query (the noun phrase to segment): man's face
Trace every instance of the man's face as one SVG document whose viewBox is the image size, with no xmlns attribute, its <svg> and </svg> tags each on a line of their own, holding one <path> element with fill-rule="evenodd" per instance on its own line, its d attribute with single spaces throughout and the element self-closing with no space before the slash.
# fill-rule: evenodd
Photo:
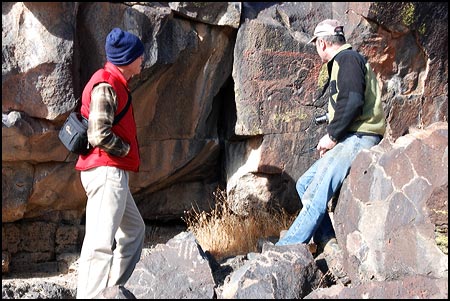
<svg viewBox="0 0 450 301">
<path fill-rule="evenodd" d="M 325 41 L 321 38 L 317 38 L 314 43 L 315 43 L 316 50 L 320 57 L 321 57 L 322 61 L 326 61 L 325 58 L 325 52 L 326 46 Z"/>
<path fill-rule="evenodd" d="M 132 70 L 133 75 L 137 75 L 140 74 L 142 67 L 144 59 L 144 55 L 139 56 L 136 60 L 132 62 L 130 66 Z"/>
</svg>

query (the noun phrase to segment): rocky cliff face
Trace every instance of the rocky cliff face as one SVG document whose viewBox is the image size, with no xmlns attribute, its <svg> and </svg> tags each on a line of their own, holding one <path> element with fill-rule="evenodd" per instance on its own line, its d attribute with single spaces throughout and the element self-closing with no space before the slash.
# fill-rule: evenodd
<svg viewBox="0 0 450 301">
<path fill-rule="evenodd" d="M 245 214 L 247 210 L 279 204 L 293 212 L 300 206 L 293 183 L 316 159 L 314 152 L 308 152 L 324 132 L 324 128 L 313 124 L 311 117 L 324 110 L 327 96 L 324 92 L 320 60 L 313 47 L 306 44 L 316 24 L 324 18 L 336 18 L 342 20 L 348 41 L 368 58 L 379 78 L 388 125 L 386 138 L 395 141 L 415 128 L 420 130 L 439 121 L 448 123 L 448 4 L 432 3 L 351 3 L 280 2 L 274 3 L 229 2 L 220 4 L 195 2 L 135 3 L 39 3 L 10 2 L 2 4 L 2 239 L 3 255 L 21 262 L 41 262 L 54 260 L 57 254 L 77 250 L 82 234 L 80 229 L 86 198 L 74 165 L 77 157 L 67 152 L 56 136 L 68 112 L 76 108 L 78 98 L 90 75 L 105 63 L 104 38 L 111 28 L 119 26 L 140 36 L 145 44 L 146 58 L 143 73 L 132 82 L 134 113 L 137 121 L 142 161 L 140 172 L 132 175 L 130 185 L 139 208 L 146 220 L 171 220 L 179 218 L 194 205 L 203 210 L 211 209 L 212 193 L 217 186 L 226 187 L 230 202 L 238 213 Z M 398 185 L 407 177 L 402 173 L 415 171 L 395 168 L 396 157 L 379 155 L 391 163 L 374 162 L 390 166 L 392 172 L 372 175 L 370 179 L 394 184 L 371 190 L 359 202 L 365 202 L 375 197 L 390 197 L 390 187 L 399 194 L 409 196 L 412 185 L 404 192 Z M 441 176 L 442 181 L 425 201 L 434 210 L 441 210 L 448 197 L 444 192 L 449 177 Z M 397 150 L 401 157 L 433 155 L 429 160 L 437 160 L 431 137 L 429 148 L 413 147 Z M 449 169 L 444 155 L 440 169 Z M 406 206 L 408 202 L 398 200 L 393 206 Z M 427 189 L 434 185 L 414 180 Z M 438 148 L 447 155 L 447 146 Z"/>
</svg>

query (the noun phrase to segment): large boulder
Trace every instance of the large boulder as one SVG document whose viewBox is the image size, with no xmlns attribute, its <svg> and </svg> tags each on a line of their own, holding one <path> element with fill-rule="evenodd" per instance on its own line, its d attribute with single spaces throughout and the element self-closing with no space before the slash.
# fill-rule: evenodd
<svg viewBox="0 0 450 301">
<path fill-rule="evenodd" d="M 406 276 L 417 275 L 438 278 L 448 278 L 448 123 L 441 122 L 432 125 L 423 130 L 417 130 L 394 141 L 386 139 L 372 149 L 363 151 L 357 156 L 343 185 L 334 214 L 334 220 L 338 241 L 345 251 L 346 257 L 346 267 L 353 283 L 365 282 L 375 280 L 395 280 Z"/>
</svg>

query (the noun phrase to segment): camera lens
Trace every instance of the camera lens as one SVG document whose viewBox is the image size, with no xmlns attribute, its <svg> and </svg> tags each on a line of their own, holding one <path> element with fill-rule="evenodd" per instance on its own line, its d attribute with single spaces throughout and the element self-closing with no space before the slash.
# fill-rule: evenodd
<svg viewBox="0 0 450 301">
<path fill-rule="evenodd" d="M 315 116 L 314 119 L 315 124 L 318 125 L 323 124 L 328 122 L 328 114 L 322 114 L 324 115 Z"/>
</svg>

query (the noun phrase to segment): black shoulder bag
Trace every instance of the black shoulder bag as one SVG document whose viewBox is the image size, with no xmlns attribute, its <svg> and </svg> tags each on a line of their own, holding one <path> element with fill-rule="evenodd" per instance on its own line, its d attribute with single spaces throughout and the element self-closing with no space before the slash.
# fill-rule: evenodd
<svg viewBox="0 0 450 301">
<path fill-rule="evenodd" d="M 88 120 L 79 112 L 71 112 L 59 132 L 58 136 L 60 140 L 68 150 L 76 154 L 86 155 L 92 148 L 88 141 L 87 133 L 88 125 Z M 116 125 L 118 123 L 128 110 L 131 103 L 131 95 L 132 94 L 128 93 L 128 101 L 126 105 L 122 111 L 114 117 L 113 125 Z"/>
</svg>

